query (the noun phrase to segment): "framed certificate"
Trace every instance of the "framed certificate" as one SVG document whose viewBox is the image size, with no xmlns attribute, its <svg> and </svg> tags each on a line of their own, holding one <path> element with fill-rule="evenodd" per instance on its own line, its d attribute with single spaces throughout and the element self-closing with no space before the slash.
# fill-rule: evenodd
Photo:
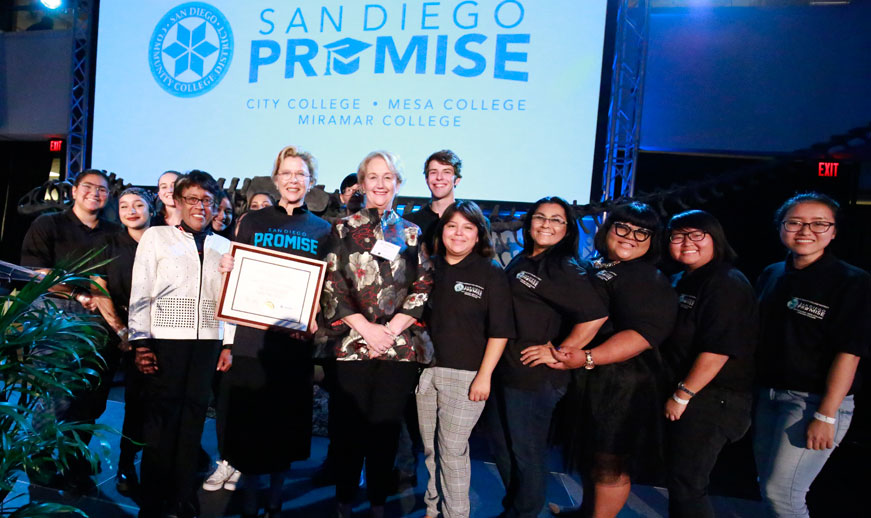
<svg viewBox="0 0 871 518">
<path fill-rule="evenodd" d="M 310 259 L 267 249 L 233 242 L 229 252 L 234 258 L 234 269 L 224 278 L 222 294 L 216 315 L 219 320 L 264 330 L 278 328 L 311 332 L 326 272 L 326 262 Z"/>
</svg>

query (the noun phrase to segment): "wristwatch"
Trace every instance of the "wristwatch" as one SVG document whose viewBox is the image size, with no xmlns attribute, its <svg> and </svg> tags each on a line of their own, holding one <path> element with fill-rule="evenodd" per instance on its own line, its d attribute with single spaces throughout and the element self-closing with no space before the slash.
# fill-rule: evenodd
<svg viewBox="0 0 871 518">
<path fill-rule="evenodd" d="M 584 365 L 584 369 L 588 370 L 592 370 L 595 366 L 591 350 L 585 350 L 586 360 Z"/>
</svg>

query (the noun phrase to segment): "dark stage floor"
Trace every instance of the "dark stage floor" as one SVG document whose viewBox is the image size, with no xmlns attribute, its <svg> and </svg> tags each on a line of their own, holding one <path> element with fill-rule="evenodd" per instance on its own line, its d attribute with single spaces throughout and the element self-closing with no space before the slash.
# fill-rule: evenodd
<svg viewBox="0 0 871 518">
<path fill-rule="evenodd" d="M 283 488 L 285 517 L 328 517 L 334 514 L 334 487 L 313 488 L 309 478 L 326 455 L 327 439 L 315 436 L 312 446 L 312 456 L 308 461 L 294 464 Z M 92 494 L 76 497 L 67 496 L 55 490 L 19 481 L 15 489 L 22 499 L 33 497 L 40 500 L 73 504 L 84 510 L 90 517 L 121 517 L 136 516 L 138 508 L 135 501 L 116 492 L 114 482 L 114 467 L 105 469 L 97 478 L 98 487 Z M 473 472 L 470 492 L 473 518 L 495 517 L 501 510 L 500 503 L 504 490 L 484 444 L 473 441 Z M 667 495 L 664 489 L 637 485 L 633 489 L 628 504 L 620 514 L 620 518 L 648 517 L 654 518 L 667 516 Z M 387 516 L 420 518 L 425 514 L 423 495 L 425 490 L 426 472 L 421 458 L 417 486 L 393 497 L 388 501 Z M 235 517 L 240 514 L 240 501 L 234 492 L 222 490 L 214 492 L 199 491 L 203 518 L 224 516 Z M 548 500 L 562 506 L 572 506 L 581 500 L 581 489 L 576 479 L 554 470 L 549 478 Z M 761 503 L 751 499 L 713 497 L 718 517 L 752 517 L 763 516 Z M 115 389 L 101 422 L 120 430 L 123 413 L 120 389 Z M 216 455 L 216 439 L 213 419 L 208 419 L 202 445 L 212 456 Z M 368 505 L 361 490 L 359 503 L 355 508 L 355 514 L 366 517 Z M 113 454 L 118 455 L 118 436 L 110 436 Z M 551 517 L 551 513 L 546 510 L 541 513 L 541 517 Z M 554 452 L 553 466 L 558 467 L 559 463 Z"/>
</svg>

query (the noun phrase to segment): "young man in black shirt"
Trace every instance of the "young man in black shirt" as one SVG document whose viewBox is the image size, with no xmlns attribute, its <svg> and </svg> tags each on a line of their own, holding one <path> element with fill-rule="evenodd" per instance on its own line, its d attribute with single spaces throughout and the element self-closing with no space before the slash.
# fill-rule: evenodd
<svg viewBox="0 0 871 518">
<path fill-rule="evenodd" d="M 72 190 L 73 204 L 71 208 L 59 213 L 41 215 L 31 225 L 22 243 L 21 264 L 41 272 L 46 272 L 57 266 L 65 266 L 97 248 L 107 235 L 119 231 L 120 225 L 101 219 L 101 213 L 109 198 L 109 183 L 107 175 L 100 170 L 88 169 L 76 176 Z M 48 402 L 58 420 L 93 423 L 105 409 L 109 386 L 118 358 L 117 349 L 101 351 L 107 366 L 102 371 L 99 385 L 89 390 L 76 391 L 70 400 Z M 59 300 L 54 303 L 69 312 L 78 313 L 91 313 L 96 307 L 96 303 L 88 291 L 78 288 L 61 287 L 59 291 L 68 295 L 71 300 Z M 79 492 L 84 492 L 94 487 L 89 463 L 82 460 L 73 464 L 68 472 L 63 474 L 66 487 Z M 86 444 L 90 437 L 81 437 Z"/>
<path fill-rule="evenodd" d="M 455 190 L 461 179 L 461 160 L 453 151 L 445 149 L 434 153 L 427 158 L 423 172 L 429 189 L 431 193 L 431 201 L 418 210 L 404 216 L 404 218 L 418 225 L 421 229 L 428 254 L 433 252 L 435 226 L 444 210 L 455 201 Z"/>
</svg>

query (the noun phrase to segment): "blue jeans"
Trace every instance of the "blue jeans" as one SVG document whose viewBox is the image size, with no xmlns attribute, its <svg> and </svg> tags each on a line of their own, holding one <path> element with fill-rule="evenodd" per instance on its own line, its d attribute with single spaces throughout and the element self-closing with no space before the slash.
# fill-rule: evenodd
<svg viewBox="0 0 871 518">
<path fill-rule="evenodd" d="M 485 416 L 490 433 L 495 462 L 501 478 L 506 488 L 506 495 L 503 500 L 504 518 L 533 518 L 538 516 L 545 503 L 546 492 L 548 449 L 548 435 L 553 411 L 557 403 L 565 393 L 565 387 L 556 387 L 547 382 L 533 392 L 494 384 L 493 393 L 488 401 Z"/>
<path fill-rule="evenodd" d="M 754 452 L 763 499 L 772 515 L 778 518 L 806 518 L 810 516 L 806 504 L 806 496 L 811 484 L 826 463 L 834 449 L 812 450 L 806 448 L 806 430 L 821 402 L 821 395 L 787 390 L 765 389 L 760 390 L 754 425 Z M 839 408 L 836 416 L 834 444 L 836 448 L 846 434 L 852 419 L 854 406 L 853 395 L 848 395 Z"/>
</svg>

